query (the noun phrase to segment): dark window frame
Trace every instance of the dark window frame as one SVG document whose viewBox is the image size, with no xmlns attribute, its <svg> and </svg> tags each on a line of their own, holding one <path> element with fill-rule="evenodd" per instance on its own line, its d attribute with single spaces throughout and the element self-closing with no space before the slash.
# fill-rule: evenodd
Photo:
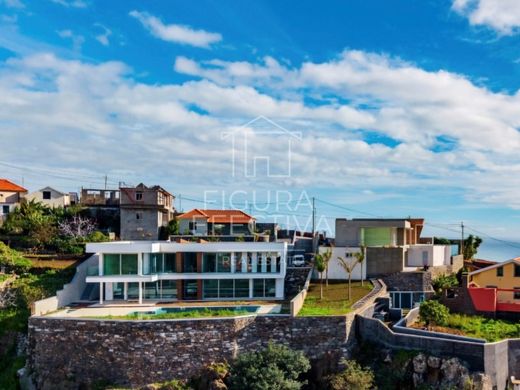
<svg viewBox="0 0 520 390">
<path fill-rule="evenodd" d="M 499 277 L 503 277 L 504 275 L 504 271 L 503 266 L 501 266 L 496 269 L 496 276 Z"/>
</svg>

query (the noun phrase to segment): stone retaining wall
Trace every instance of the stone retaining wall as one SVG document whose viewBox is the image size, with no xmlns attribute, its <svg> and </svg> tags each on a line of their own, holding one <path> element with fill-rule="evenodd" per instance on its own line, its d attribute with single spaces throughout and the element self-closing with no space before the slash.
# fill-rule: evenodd
<svg viewBox="0 0 520 390">
<path fill-rule="evenodd" d="M 43 389 L 89 387 L 97 381 L 105 380 L 118 385 L 135 386 L 177 378 L 187 378 L 195 374 L 208 363 L 233 359 L 240 351 L 252 351 L 263 347 L 270 341 L 286 344 L 292 348 L 303 351 L 311 360 L 325 355 L 346 356 L 355 338 L 351 335 L 354 313 L 344 316 L 315 317 L 257 316 L 253 315 L 234 318 L 140 321 L 73 319 L 46 317 L 31 317 L 29 321 L 29 365 L 33 372 L 37 387 Z"/>
</svg>

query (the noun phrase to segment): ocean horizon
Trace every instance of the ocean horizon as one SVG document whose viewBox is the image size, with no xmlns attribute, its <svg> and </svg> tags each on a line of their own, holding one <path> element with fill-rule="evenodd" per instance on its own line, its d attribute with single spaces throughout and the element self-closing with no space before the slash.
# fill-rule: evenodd
<svg viewBox="0 0 520 390">
<path fill-rule="evenodd" d="M 516 257 L 520 257 L 520 241 L 507 240 L 507 242 L 500 242 L 493 240 L 483 238 L 483 241 L 475 257 L 480 259 L 484 259 L 497 261 L 502 262 Z"/>
</svg>

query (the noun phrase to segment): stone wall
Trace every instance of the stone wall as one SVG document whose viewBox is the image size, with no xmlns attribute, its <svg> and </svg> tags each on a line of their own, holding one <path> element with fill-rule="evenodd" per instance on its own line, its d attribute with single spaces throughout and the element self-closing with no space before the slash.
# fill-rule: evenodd
<svg viewBox="0 0 520 390">
<path fill-rule="evenodd" d="M 44 389 L 88 387 L 97 381 L 107 381 L 118 385 L 135 386 L 177 378 L 187 378 L 196 373 L 207 363 L 233 359 L 239 352 L 259 349 L 271 341 L 288 345 L 292 348 L 304 351 L 309 358 L 316 359 L 324 355 L 345 356 L 355 339 L 351 334 L 354 314 L 344 316 L 316 317 L 261 316 L 252 315 L 235 318 L 143 321 L 72 319 L 45 317 L 31 317 L 29 321 L 29 365 L 33 372 L 37 387 Z"/>
<path fill-rule="evenodd" d="M 433 291 L 432 286 L 432 277 L 429 272 L 421 271 L 417 271 L 413 272 L 402 272 L 389 275 L 383 278 L 384 281 L 387 286 L 388 291 Z"/>
</svg>

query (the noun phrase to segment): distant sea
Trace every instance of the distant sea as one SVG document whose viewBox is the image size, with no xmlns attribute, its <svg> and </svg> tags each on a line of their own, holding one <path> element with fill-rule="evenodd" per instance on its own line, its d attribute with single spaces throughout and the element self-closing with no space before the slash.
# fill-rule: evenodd
<svg viewBox="0 0 520 390">
<path fill-rule="evenodd" d="M 508 243 L 504 243 L 500 242 L 483 237 L 483 242 L 479 248 L 476 256 L 474 257 L 481 259 L 493 260 L 502 262 L 516 257 L 520 257 L 520 241 L 504 240 Z"/>
</svg>

